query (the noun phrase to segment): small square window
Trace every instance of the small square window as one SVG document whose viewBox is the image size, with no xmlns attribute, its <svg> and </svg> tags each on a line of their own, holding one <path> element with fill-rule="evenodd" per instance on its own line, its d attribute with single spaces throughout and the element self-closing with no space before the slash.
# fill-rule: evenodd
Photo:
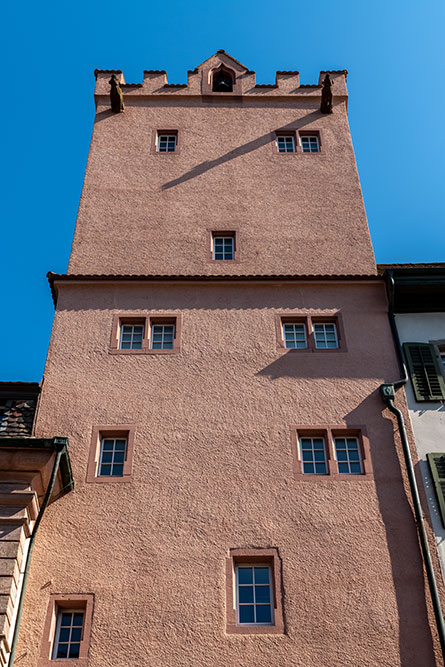
<svg viewBox="0 0 445 667">
<path fill-rule="evenodd" d="M 314 322 L 313 327 L 314 331 L 315 349 L 338 349 L 338 339 L 336 326 L 334 322 Z"/>
<path fill-rule="evenodd" d="M 98 476 L 106 476 L 119 477 L 123 476 L 124 465 L 126 456 L 127 442 L 127 438 L 111 438 L 103 437 L 101 440 L 100 456 L 99 460 L 98 471 Z"/>
<path fill-rule="evenodd" d="M 237 607 L 237 623 L 240 625 L 257 626 L 268 625 L 273 625 L 273 607 L 274 609 L 271 570 L 270 566 L 265 564 L 261 565 L 243 565 L 236 565 Z"/>
<path fill-rule="evenodd" d="M 120 329 L 120 334 L 119 349 L 123 350 L 128 349 L 142 349 L 142 345 L 144 336 L 144 323 L 139 323 L 135 324 L 129 323 L 122 323 Z"/>
<path fill-rule="evenodd" d="M 156 323 L 156 320 L 152 321 L 151 325 L 150 344 L 150 349 L 157 350 L 170 350 L 174 348 L 175 330 L 175 323 Z"/>
<path fill-rule="evenodd" d="M 157 138 L 157 151 L 161 153 L 171 153 L 176 151 L 177 145 L 177 133 L 158 133 Z"/>
<path fill-rule="evenodd" d="M 315 474 L 324 475 L 328 474 L 328 470 L 325 443 L 324 437 L 300 437 L 300 445 L 302 465 L 302 470 L 304 474 Z"/>
<path fill-rule="evenodd" d="M 307 349 L 307 342 L 306 327 L 305 323 L 293 322 L 282 322 L 283 332 L 284 347 L 290 349 Z"/>
<path fill-rule="evenodd" d="M 356 437 L 335 437 L 334 442 L 338 468 L 338 472 L 342 474 L 363 474 L 361 455 L 359 442 Z"/>
<path fill-rule="evenodd" d="M 79 659 L 80 648 L 83 635 L 84 621 L 85 613 L 81 610 L 69 610 L 63 609 L 58 612 L 57 617 L 56 628 L 52 658 L 53 660 L 60 659 Z"/>
<path fill-rule="evenodd" d="M 105 425 L 93 427 L 88 462 L 86 481 L 96 483 L 129 482 L 132 478 L 132 465 L 135 430 L 135 425 Z"/>
<path fill-rule="evenodd" d="M 212 258 L 216 261 L 231 261 L 235 260 L 236 251 L 235 234 L 232 232 L 225 233 L 221 232 L 214 232 L 212 235 Z"/>
<path fill-rule="evenodd" d="M 277 135 L 276 140 L 277 149 L 279 153 L 296 153 L 295 139 L 294 135 Z"/>
<path fill-rule="evenodd" d="M 300 135 L 300 142 L 303 153 L 316 153 L 320 152 L 320 148 L 319 137 L 316 135 Z"/>
</svg>

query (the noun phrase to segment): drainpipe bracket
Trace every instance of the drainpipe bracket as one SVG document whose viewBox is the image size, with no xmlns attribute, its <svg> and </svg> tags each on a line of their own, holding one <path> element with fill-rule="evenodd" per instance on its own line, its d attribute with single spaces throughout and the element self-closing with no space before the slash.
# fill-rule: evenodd
<svg viewBox="0 0 445 667">
<path fill-rule="evenodd" d="M 395 389 L 394 384 L 383 384 L 380 386 L 380 390 L 381 396 L 384 402 L 386 402 L 389 400 L 394 400 L 395 398 Z"/>
</svg>

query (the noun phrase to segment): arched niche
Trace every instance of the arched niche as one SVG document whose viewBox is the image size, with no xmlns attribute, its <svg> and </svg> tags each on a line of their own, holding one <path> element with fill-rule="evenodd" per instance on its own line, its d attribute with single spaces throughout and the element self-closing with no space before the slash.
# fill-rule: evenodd
<svg viewBox="0 0 445 667">
<path fill-rule="evenodd" d="M 235 81 L 235 73 L 231 70 L 222 64 L 217 68 L 210 72 L 211 78 L 211 88 L 212 92 L 225 93 L 229 93 L 233 92 Z"/>
</svg>

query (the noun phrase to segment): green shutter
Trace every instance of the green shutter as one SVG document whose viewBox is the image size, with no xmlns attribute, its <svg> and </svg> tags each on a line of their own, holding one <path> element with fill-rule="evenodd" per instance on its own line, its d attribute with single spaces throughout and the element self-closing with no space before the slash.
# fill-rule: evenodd
<svg viewBox="0 0 445 667">
<path fill-rule="evenodd" d="M 445 453 L 428 453 L 427 457 L 433 479 L 438 502 L 443 525 L 445 526 Z"/>
<path fill-rule="evenodd" d="M 415 396 L 417 401 L 437 401 L 445 399 L 445 383 L 436 356 L 433 346 L 425 343 L 404 343 L 403 347 L 408 365 Z"/>
</svg>

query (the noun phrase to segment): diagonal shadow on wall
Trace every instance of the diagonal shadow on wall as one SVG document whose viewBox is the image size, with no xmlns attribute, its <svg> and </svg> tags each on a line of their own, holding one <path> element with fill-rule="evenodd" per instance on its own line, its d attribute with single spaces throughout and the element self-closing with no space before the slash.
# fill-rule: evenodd
<svg viewBox="0 0 445 667">
<path fill-rule="evenodd" d="M 203 162 L 197 165 L 181 176 L 166 183 L 161 186 L 161 190 L 166 190 L 192 179 L 202 174 L 227 162 L 242 156 L 260 148 L 269 143 L 275 138 L 275 132 L 269 132 L 254 140 L 236 148 L 221 156 L 213 160 Z M 298 121 L 295 121 L 279 128 L 280 131 L 291 130 L 293 131 L 298 130 L 310 123 L 321 115 L 319 111 L 315 111 L 308 114 L 303 118 Z"/>
</svg>

